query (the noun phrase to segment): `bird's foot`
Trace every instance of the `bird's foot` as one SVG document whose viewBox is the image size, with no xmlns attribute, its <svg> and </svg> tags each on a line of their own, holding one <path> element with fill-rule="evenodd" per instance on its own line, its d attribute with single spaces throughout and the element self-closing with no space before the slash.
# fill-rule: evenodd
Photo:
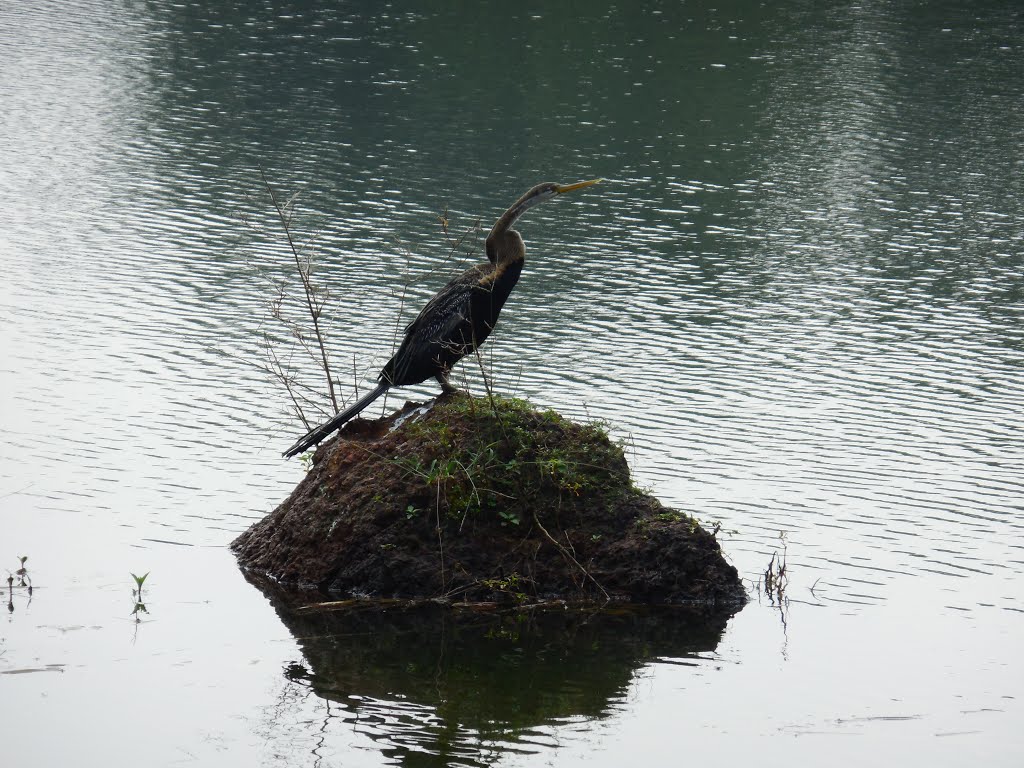
<svg viewBox="0 0 1024 768">
<path fill-rule="evenodd" d="M 443 395 L 451 395 L 459 392 L 458 388 L 451 384 L 447 376 L 439 375 L 435 377 L 441 387 Z"/>
</svg>

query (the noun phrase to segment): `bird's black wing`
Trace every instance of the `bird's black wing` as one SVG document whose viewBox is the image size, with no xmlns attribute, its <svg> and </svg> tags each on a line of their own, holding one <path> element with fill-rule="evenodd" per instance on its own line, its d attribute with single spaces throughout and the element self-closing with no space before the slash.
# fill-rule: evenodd
<svg viewBox="0 0 1024 768">
<path fill-rule="evenodd" d="M 473 323 L 474 307 L 480 303 L 480 294 L 488 294 L 487 288 L 481 288 L 476 280 L 467 278 L 471 273 L 466 273 L 447 285 L 433 297 L 409 326 L 400 348 L 382 372 L 382 377 L 398 385 L 419 383 L 450 367 L 475 347 Z"/>
</svg>

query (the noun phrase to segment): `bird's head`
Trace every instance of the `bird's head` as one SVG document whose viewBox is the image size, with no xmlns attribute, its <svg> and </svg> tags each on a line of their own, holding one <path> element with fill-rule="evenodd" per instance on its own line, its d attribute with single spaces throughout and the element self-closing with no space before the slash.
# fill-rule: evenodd
<svg viewBox="0 0 1024 768">
<path fill-rule="evenodd" d="M 562 184 L 551 182 L 546 182 L 536 185 L 528 191 L 508 209 L 501 219 L 510 218 L 505 226 L 510 226 L 529 209 L 538 204 L 562 194 L 590 186 L 599 182 L 600 178 L 568 184 Z"/>
<path fill-rule="evenodd" d="M 601 178 L 567 184 L 562 184 L 551 182 L 544 182 L 533 187 L 522 196 L 497 220 L 488 237 L 488 243 L 504 235 L 526 211 L 540 203 L 566 193 L 598 183 Z"/>
</svg>

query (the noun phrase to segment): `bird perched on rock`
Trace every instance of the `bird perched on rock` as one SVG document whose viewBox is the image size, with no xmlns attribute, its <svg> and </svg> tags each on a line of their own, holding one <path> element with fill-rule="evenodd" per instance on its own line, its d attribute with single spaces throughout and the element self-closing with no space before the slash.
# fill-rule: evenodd
<svg viewBox="0 0 1024 768">
<path fill-rule="evenodd" d="M 599 179 L 568 184 L 546 183 L 538 184 L 523 195 L 498 218 L 487 237 L 485 245 L 488 262 L 472 267 L 453 279 L 436 294 L 406 328 L 404 338 L 397 351 L 380 372 L 376 388 L 349 407 L 302 437 L 284 453 L 285 458 L 294 456 L 317 444 L 358 414 L 391 387 L 418 384 L 432 377 L 438 380 L 445 392 L 454 389 L 449 382 L 449 373 L 453 365 L 483 344 L 495 326 L 501 310 L 519 279 L 525 260 L 525 247 L 521 234 L 512 227 L 526 211 L 540 203 L 566 193 L 595 184 Z"/>
</svg>

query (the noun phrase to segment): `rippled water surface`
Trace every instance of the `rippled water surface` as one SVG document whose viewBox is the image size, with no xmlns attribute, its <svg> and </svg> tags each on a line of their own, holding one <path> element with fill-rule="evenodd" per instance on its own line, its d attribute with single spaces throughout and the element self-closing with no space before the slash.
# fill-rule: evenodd
<svg viewBox="0 0 1024 768">
<path fill-rule="evenodd" d="M 1024 16 L 1014 2 L 703 4 L 484 4 L 428 12 L 415 3 L 262 4 L 68 1 L 0 7 L 0 344 L 0 566 L 15 572 L 22 554 L 36 589 L 13 588 L 0 630 L 0 754 L 18 763 L 95 765 L 678 764 L 680 754 L 710 765 L 908 764 L 1013 766 L 1023 761 L 1024 385 Z M 239 575 L 226 543 L 286 496 L 303 471 L 278 455 L 300 431 L 283 392 L 258 368 L 275 284 L 289 276 L 289 254 L 260 182 L 260 166 L 294 208 L 295 233 L 317 253 L 317 275 L 329 291 L 329 343 L 344 396 L 369 383 L 390 352 L 395 329 L 465 260 L 480 257 L 478 234 L 452 254 L 438 222 L 446 210 L 453 234 L 484 226 L 534 182 L 604 177 L 606 183 L 534 210 L 521 222 L 529 262 L 485 356 L 498 389 L 575 416 L 607 418 L 626 440 L 637 481 L 720 530 L 724 548 L 751 585 L 752 603 L 721 626 L 664 617 L 523 628 L 429 617 L 420 622 L 296 625 Z M 785 549 L 790 581 L 781 607 L 754 588 L 773 553 Z M 149 572 L 145 620 L 133 622 L 130 572 Z M 481 388 L 471 365 L 464 383 Z"/>
</svg>

